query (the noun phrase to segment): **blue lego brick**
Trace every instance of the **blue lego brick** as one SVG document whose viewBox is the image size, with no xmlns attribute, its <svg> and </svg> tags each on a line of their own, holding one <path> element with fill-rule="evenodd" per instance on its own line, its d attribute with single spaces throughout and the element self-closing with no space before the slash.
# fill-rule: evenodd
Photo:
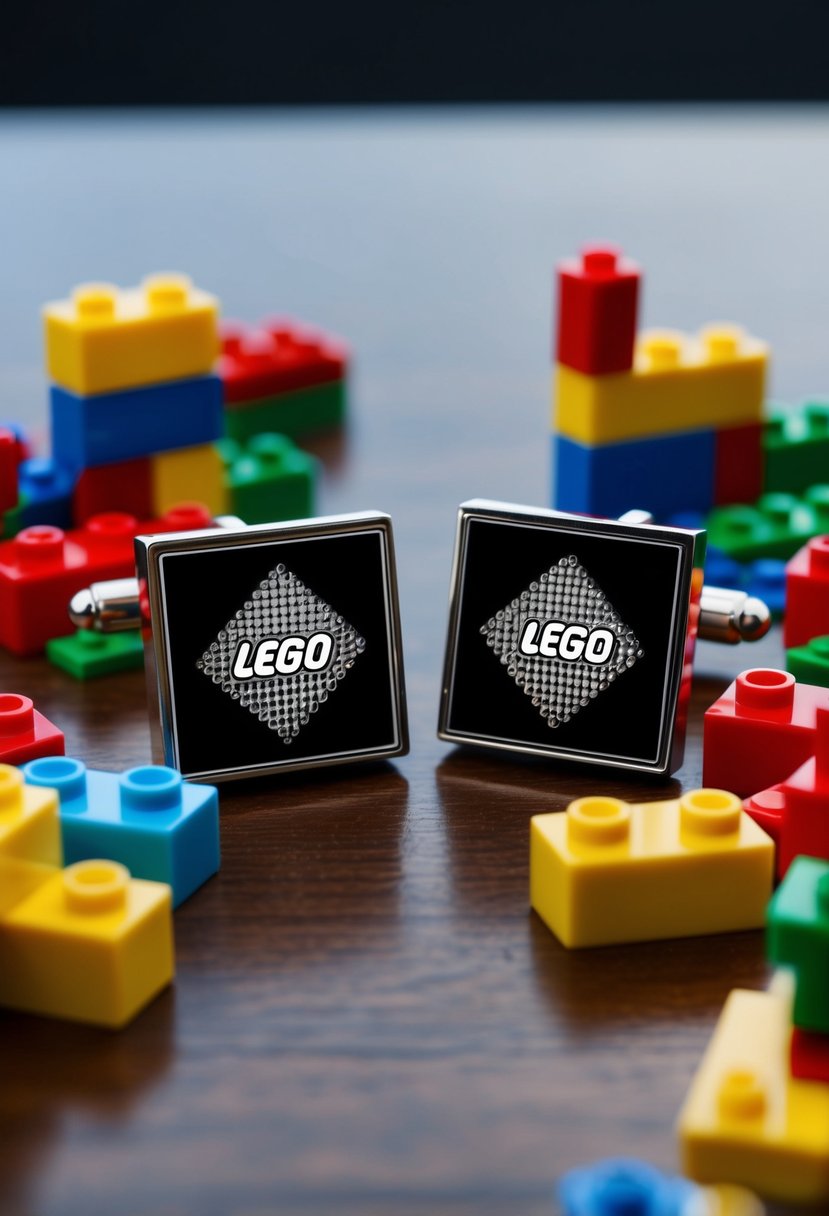
<svg viewBox="0 0 829 1216">
<path fill-rule="evenodd" d="M 76 477 L 72 470 L 50 458 L 32 457 L 22 461 L 18 469 L 18 485 L 21 506 L 18 515 L 17 530 L 36 525 L 52 525 L 65 529 L 72 528 L 72 496 Z"/>
<path fill-rule="evenodd" d="M 725 588 L 742 589 L 745 576 L 745 567 L 715 547 L 709 546 L 706 552 L 704 575 L 706 584 Z M 701 519 L 697 526 L 705 526 Z"/>
<path fill-rule="evenodd" d="M 65 864 L 100 858 L 123 863 L 135 877 L 168 883 L 173 890 L 173 907 L 178 906 L 220 868 L 218 792 L 215 787 L 187 782 L 173 769 L 160 766 L 141 766 L 120 774 L 86 769 L 83 762 L 66 757 L 52 757 L 30 762 L 22 768 L 27 783 L 56 789 L 60 798 L 61 825 Z"/>
<path fill-rule="evenodd" d="M 606 1160 L 570 1171 L 560 1179 L 556 1190 L 562 1216 L 633 1216 L 640 1213 L 644 1216 L 680 1216 L 688 1210 L 691 1199 L 697 1194 L 698 1188 L 685 1179 L 665 1175 L 649 1165 L 632 1159 L 619 1158 Z"/>
<path fill-rule="evenodd" d="M 770 558 L 759 558 L 746 567 L 742 587 L 750 595 L 758 597 L 766 603 L 774 620 L 780 620 L 784 616 L 786 597 L 786 562 L 780 559 Z"/>
<path fill-rule="evenodd" d="M 709 510 L 713 502 L 714 486 L 715 435 L 712 429 L 590 446 L 557 434 L 553 434 L 553 504 L 556 509 L 606 517 L 615 517 L 632 508 L 648 509 L 659 521 L 677 512 Z"/>
<path fill-rule="evenodd" d="M 77 470 L 212 442 L 223 436 L 222 386 L 218 376 L 208 375 L 156 384 L 148 387 L 82 397 L 55 385 L 50 390 L 53 451 L 57 459 Z"/>
</svg>

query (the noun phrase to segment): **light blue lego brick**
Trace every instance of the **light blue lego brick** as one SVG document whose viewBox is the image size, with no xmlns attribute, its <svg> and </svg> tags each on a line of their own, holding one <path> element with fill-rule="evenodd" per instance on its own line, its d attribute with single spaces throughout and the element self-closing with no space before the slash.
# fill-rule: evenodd
<svg viewBox="0 0 829 1216">
<path fill-rule="evenodd" d="M 51 525 L 66 529 L 72 528 L 72 498 L 76 477 L 73 471 L 51 458 L 33 457 L 21 462 L 18 471 L 18 489 L 22 505 L 19 512 L 18 527 L 23 528 L 36 525 Z"/>
<path fill-rule="evenodd" d="M 562 1216 L 666 1216 L 682 1216 L 698 1189 L 694 1184 L 682 1178 L 665 1175 L 649 1165 L 632 1159 L 619 1158 L 606 1160 L 570 1171 L 558 1183 L 557 1196 Z"/>
<path fill-rule="evenodd" d="M 560 510 L 613 518 L 633 508 L 647 509 L 660 521 L 678 512 L 709 510 L 713 503 L 714 481 L 715 436 L 713 430 L 702 430 L 601 445 L 586 445 L 557 434 L 553 434 L 553 506 Z"/>
<path fill-rule="evenodd" d="M 148 387 L 82 397 L 53 385 L 50 391 L 53 453 L 59 461 L 77 470 L 154 454 L 160 452 L 212 442 L 223 435 L 222 386 L 218 376 L 209 375 L 163 383 Z"/>
<path fill-rule="evenodd" d="M 185 782 L 176 770 L 160 766 L 141 766 L 120 774 L 87 769 L 83 762 L 67 757 L 52 757 L 30 762 L 22 769 L 27 783 L 58 790 L 65 864 L 100 858 L 119 862 L 127 867 L 133 876 L 170 884 L 173 894 L 173 907 L 178 906 L 220 868 L 218 794 L 215 787 Z"/>
</svg>

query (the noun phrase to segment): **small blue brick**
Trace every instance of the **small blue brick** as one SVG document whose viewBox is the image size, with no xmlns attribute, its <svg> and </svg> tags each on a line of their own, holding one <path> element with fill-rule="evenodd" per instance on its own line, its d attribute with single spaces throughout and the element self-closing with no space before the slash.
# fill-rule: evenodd
<svg viewBox="0 0 829 1216">
<path fill-rule="evenodd" d="M 90 396 L 81 396 L 54 385 L 50 391 L 53 453 L 61 462 L 78 470 L 170 450 L 213 442 L 223 435 L 222 385 L 218 376 L 209 375 L 194 378 L 172 381 L 148 387 Z"/>
<path fill-rule="evenodd" d="M 682 1178 L 667 1176 L 647 1164 L 635 1160 L 619 1158 L 607 1160 L 571 1171 L 559 1181 L 557 1195 L 563 1216 L 682 1216 L 698 1187 Z"/>
<path fill-rule="evenodd" d="M 20 528 L 36 525 L 52 525 L 66 529 L 72 527 L 72 496 L 76 477 L 73 471 L 49 458 L 33 457 L 21 462 L 18 472 L 19 493 L 22 504 L 19 521 Z"/>
<path fill-rule="evenodd" d="M 704 571 L 705 584 L 738 590 L 742 588 L 745 575 L 745 567 L 720 550 L 714 547 L 709 547 L 706 552 Z"/>
<path fill-rule="evenodd" d="M 710 510 L 713 503 L 715 436 L 713 431 L 704 430 L 594 446 L 583 444 L 557 434 L 553 434 L 553 505 L 556 509 L 605 517 L 615 517 L 632 508 L 648 509 L 659 521 L 677 512 Z"/>
<path fill-rule="evenodd" d="M 32 761 L 22 769 L 28 784 L 54 788 L 59 794 L 65 864 L 100 858 L 122 863 L 135 877 L 168 883 L 173 891 L 173 907 L 177 907 L 220 868 L 218 792 L 215 787 L 185 782 L 176 770 L 161 766 L 141 766 L 119 774 L 85 769 L 83 762 L 65 757 L 50 757 Z"/>
<path fill-rule="evenodd" d="M 784 616 L 786 597 L 786 562 L 779 559 L 765 558 L 756 560 L 746 567 L 743 584 L 743 589 L 750 595 L 758 597 L 766 603 L 774 620 L 779 620 Z"/>
</svg>

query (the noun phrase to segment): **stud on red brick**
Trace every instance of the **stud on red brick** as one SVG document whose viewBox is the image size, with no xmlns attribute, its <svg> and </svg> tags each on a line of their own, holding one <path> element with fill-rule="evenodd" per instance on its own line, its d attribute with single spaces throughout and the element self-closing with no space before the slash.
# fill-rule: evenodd
<svg viewBox="0 0 829 1216">
<path fill-rule="evenodd" d="M 63 755 L 65 751 L 64 733 L 35 709 L 31 698 L 15 693 L 0 693 L 0 764 L 21 765 L 31 760 L 49 756 Z"/>
<path fill-rule="evenodd" d="M 829 534 L 813 538 L 791 558 L 786 567 L 786 604 L 784 626 L 784 644 L 787 649 L 804 645 L 813 638 L 829 634 Z"/>
<path fill-rule="evenodd" d="M 229 405 L 262 399 L 343 379 L 347 371 L 348 349 L 342 342 L 292 320 L 272 319 L 255 326 L 230 321 L 221 326 L 222 345 L 218 371 L 223 384 L 224 402 Z"/>
<path fill-rule="evenodd" d="M 622 257 L 620 251 L 611 246 L 592 246 L 583 250 L 581 258 L 562 262 L 557 269 L 557 335 L 555 345 L 555 360 L 585 374 L 606 374 L 630 370 L 633 365 L 639 286 L 642 274 L 636 264 Z"/>
</svg>

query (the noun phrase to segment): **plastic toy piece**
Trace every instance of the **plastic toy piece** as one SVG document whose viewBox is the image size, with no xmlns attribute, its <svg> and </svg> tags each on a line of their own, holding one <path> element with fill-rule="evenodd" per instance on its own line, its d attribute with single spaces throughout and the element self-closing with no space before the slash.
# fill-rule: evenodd
<svg viewBox="0 0 829 1216">
<path fill-rule="evenodd" d="M 593 446 L 574 441 L 562 435 L 553 435 L 554 485 L 553 506 L 559 510 L 615 518 L 629 510 L 633 494 L 637 503 L 661 520 L 681 510 L 709 511 L 713 501 L 714 431 L 706 430 L 673 434 Z"/>
<path fill-rule="evenodd" d="M 230 498 L 230 511 L 249 524 L 304 518 L 314 515 L 315 486 L 318 465 L 313 457 L 297 448 L 288 437 L 275 434 L 262 434 L 251 439 L 245 448 L 231 440 L 223 440 L 219 447 L 225 462 L 225 478 Z"/>
<path fill-rule="evenodd" d="M 557 1197 L 562 1216 L 686 1216 L 688 1205 L 699 1189 L 685 1179 L 667 1176 L 645 1163 L 633 1159 L 619 1158 L 606 1160 L 570 1171 L 561 1178 L 557 1186 Z"/>
<path fill-rule="evenodd" d="M 768 957 L 774 964 L 790 968 L 796 973 L 792 1022 L 798 1028 L 829 1035 L 829 863 L 810 857 L 800 856 L 791 865 L 768 908 Z"/>
<path fill-rule="evenodd" d="M 707 1187 L 697 1187 L 683 1210 L 683 1216 L 765 1216 L 765 1207 L 755 1194 L 745 1188 L 726 1184 Z"/>
<path fill-rule="evenodd" d="M 153 515 L 161 515 L 183 501 L 198 501 L 206 505 L 214 516 L 225 514 L 228 509 L 228 497 L 224 482 L 224 468 L 220 452 L 215 444 L 211 443 L 157 454 L 151 457 L 151 478 Z"/>
<path fill-rule="evenodd" d="M 65 748 L 64 733 L 35 708 L 31 699 L 19 693 L 0 693 L 0 764 L 13 765 L 22 764 L 39 757 L 63 755 Z"/>
<path fill-rule="evenodd" d="M 558 322 L 554 357 L 557 362 L 580 372 L 593 375 L 628 371 L 633 365 L 638 299 L 641 271 L 635 263 L 622 257 L 619 250 L 609 246 L 594 246 L 583 249 L 581 259 L 564 261 L 557 267 L 557 312 Z"/>
<path fill-rule="evenodd" d="M 18 472 L 19 493 L 22 499 L 19 516 L 21 528 L 43 524 L 69 528 L 72 522 L 71 502 L 75 478 L 71 471 L 49 458 L 33 457 L 21 462 Z"/>
<path fill-rule="evenodd" d="M 26 1012 L 119 1028 L 134 1018 L 173 978 L 173 948 L 170 888 L 162 884 L 131 879 L 125 867 L 108 860 L 89 860 L 60 870 L 0 918 L 0 1005 Z"/>
<path fill-rule="evenodd" d="M 50 389 L 51 422 L 53 450 L 62 462 L 78 470 L 150 456 L 155 453 L 209 443 L 221 437 L 224 428 L 221 398 L 221 383 L 215 375 L 202 376 L 156 384 L 150 387 L 113 392 L 90 397 L 78 395 L 60 387 Z"/>
<path fill-rule="evenodd" d="M 0 427 L 0 513 L 4 513 L 10 510 L 16 505 L 18 498 L 18 469 L 19 461 L 16 435 L 6 428 Z"/>
<path fill-rule="evenodd" d="M 750 1188 L 767 1197 L 786 1203 L 829 1201 L 829 1087 L 789 1076 L 789 1002 L 779 991 L 759 992 L 736 990 L 729 995 L 717 1027 L 696 1074 L 679 1117 L 678 1127 L 684 1172 L 699 1182 L 731 1182 Z"/>
<path fill-rule="evenodd" d="M 811 486 L 826 481 L 829 468 L 829 404 L 810 402 L 796 410 L 773 408 L 766 424 L 763 443 L 765 464 L 765 491 L 802 494 Z"/>
<path fill-rule="evenodd" d="M 785 564 L 782 560 L 771 558 L 763 558 L 755 561 L 747 568 L 742 583 L 743 589 L 750 595 L 761 599 L 769 609 L 773 620 L 780 620 L 784 614 L 786 603 L 786 583 Z"/>
<path fill-rule="evenodd" d="M 126 671 L 143 668 L 144 656 L 144 644 L 140 632 L 135 631 L 107 634 L 81 628 L 73 635 L 49 640 L 46 644 L 46 655 L 50 662 L 78 680 L 86 680 Z"/>
<path fill-rule="evenodd" d="M 63 758 L 36 761 L 24 768 L 26 783 L 55 789 L 60 797 L 64 856 L 67 864 L 103 855 L 126 866 L 134 876 L 166 883 L 172 888 L 173 907 L 177 907 L 218 871 L 220 862 L 218 794 L 215 787 L 184 782 L 178 771 L 160 766 L 142 766 L 120 774 L 89 770 L 78 760 Z"/>
<path fill-rule="evenodd" d="M 758 421 L 734 427 L 719 427 L 715 433 L 714 486 L 714 504 L 722 506 L 743 503 L 754 503 L 764 491 L 763 441 L 764 425 Z M 817 483 L 822 478 L 814 478 Z"/>
<path fill-rule="evenodd" d="M 787 650 L 786 667 L 797 681 L 825 687 L 829 687 L 829 635 L 814 638 L 800 646 Z"/>
<path fill-rule="evenodd" d="M 72 504 L 73 523 L 80 528 L 92 517 L 98 514 L 110 512 L 123 512 L 139 518 L 148 518 L 153 514 L 150 459 L 147 456 L 84 469 L 76 481 Z"/>
<path fill-rule="evenodd" d="M 645 333 L 637 342 L 633 371 L 604 376 L 590 376 L 558 364 L 554 389 L 553 430 L 581 443 L 601 444 L 665 433 L 755 423 L 761 421 L 768 350 L 765 344 L 744 334 L 737 327 L 711 327 L 694 339 L 673 332 Z"/>
<path fill-rule="evenodd" d="M 192 287 L 186 276 L 158 275 L 148 278 L 136 289 L 122 289 L 106 284 L 86 284 L 77 288 L 69 299 L 47 304 L 44 308 L 46 359 L 50 379 L 74 393 L 89 395 L 209 373 L 218 352 L 218 304 L 216 298 Z M 116 459 L 139 454 L 132 452 L 110 457 Z"/>
<path fill-rule="evenodd" d="M 742 563 L 762 558 L 788 559 L 810 539 L 829 530 L 829 485 L 811 486 L 802 499 L 787 494 L 766 494 L 753 506 L 744 505 L 715 509 L 707 519 L 709 542 Z"/>
<path fill-rule="evenodd" d="M 0 763 L 0 856 L 40 863 L 45 866 L 58 867 L 63 864 L 60 824 L 58 813 L 58 796 L 53 789 L 38 789 L 25 786 L 23 775 L 18 768 Z"/>
<path fill-rule="evenodd" d="M 795 682 L 789 673 L 772 669 L 753 669 L 743 672 L 705 713 L 703 748 L 703 782 L 707 785 L 730 789 L 743 798 L 776 785 L 788 777 L 815 752 L 817 710 L 829 707 L 829 690 Z"/>
<path fill-rule="evenodd" d="M 792 1030 L 790 1053 L 790 1067 L 792 1076 L 800 1079 L 814 1081 L 829 1085 L 829 1036 L 796 1028 Z"/>
<path fill-rule="evenodd" d="M 224 400 L 229 405 L 251 402 L 343 380 L 347 372 L 348 348 L 340 341 L 290 319 L 265 320 L 257 327 L 235 322 L 225 322 L 221 328 L 221 355 L 217 368 L 224 386 Z"/>
<path fill-rule="evenodd" d="M 225 429 L 228 437 L 243 443 L 259 433 L 279 433 L 296 439 L 343 425 L 346 412 L 346 381 L 341 380 L 258 400 L 240 403 L 226 403 L 225 416 Z"/>
<path fill-rule="evenodd" d="M 535 816 L 531 821 L 531 905 L 565 946 L 579 947 L 707 934 L 762 927 L 772 886 L 773 843 L 743 811 L 739 798 L 720 790 L 695 790 L 674 801 L 632 805 L 609 797 L 586 797 L 571 803 L 566 812 Z"/>
<path fill-rule="evenodd" d="M 807 643 L 812 639 L 829 633 L 829 535 L 822 535 L 812 539 L 791 558 L 786 567 L 786 617 L 784 627 L 784 645 L 788 648 L 798 647 Z"/>
</svg>

